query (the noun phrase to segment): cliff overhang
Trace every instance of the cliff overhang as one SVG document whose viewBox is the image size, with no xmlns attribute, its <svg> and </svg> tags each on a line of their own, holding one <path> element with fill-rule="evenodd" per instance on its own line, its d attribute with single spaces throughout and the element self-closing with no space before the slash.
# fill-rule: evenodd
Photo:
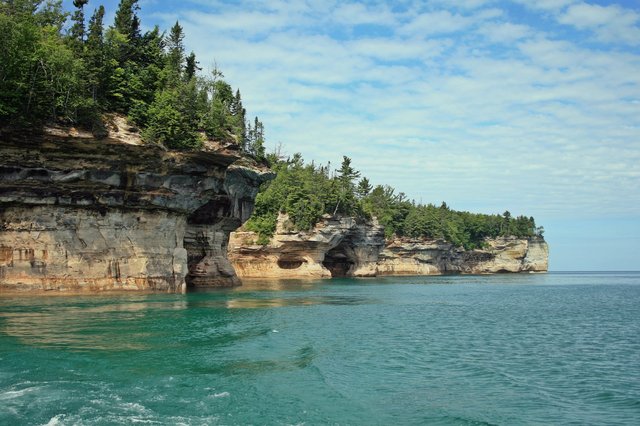
<svg viewBox="0 0 640 426">
<path fill-rule="evenodd" d="M 187 152 L 169 151 L 157 145 L 129 144 L 117 139 L 96 140 L 91 138 L 53 135 L 5 135 L 0 139 L 0 290 L 151 290 L 182 291 L 188 286 L 230 286 L 241 284 L 226 256 L 229 233 L 237 228 L 250 216 L 260 184 L 273 176 L 270 172 L 250 164 L 242 165 L 238 153 L 209 151 Z"/>
<path fill-rule="evenodd" d="M 322 278 L 348 276 L 367 277 L 391 275 L 488 274 L 510 272 L 545 272 L 548 268 L 548 246 L 542 237 L 519 238 L 513 237 L 502 237 L 486 240 L 483 249 L 466 250 L 443 240 L 423 238 L 419 239 L 399 238 L 385 240 L 384 229 L 375 219 L 368 221 L 347 217 L 335 217 L 327 215 L 310 231 L 302 232 L 293 230 L 286 215 L 281 214 L 278 219 L 276 231 L 267 245 L 257 245 L 258 236 L 252 232 L 241 231 L 232 233 L 229 246 L 229 258 L 239 276 L 243 278 Z"/>
</svg>

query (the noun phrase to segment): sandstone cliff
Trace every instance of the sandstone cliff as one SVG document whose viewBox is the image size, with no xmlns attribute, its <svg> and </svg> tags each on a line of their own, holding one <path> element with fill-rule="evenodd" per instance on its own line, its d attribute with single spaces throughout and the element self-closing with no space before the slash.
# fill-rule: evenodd
<svg viewBox="0 0 640 426">
<path fill-rule="evenodd" d="M 239 156 L 226 152 L 171 152 L 158 147 L 127 143 L 113 138 L 102 140 L 48 134 L 44 136 L 0 137 L 0 290 L 153 290 L 182 291 L 187 286 L 238 286 L 239 281 L 226 256 L 229 233 L 239 227 L 250 215 L 259 185 L 271 176 L 252 167 L 238 165 Z"/>
<path fill-rule="evenodd" d="M 256 244 L 257 234 L 250 232 L 232 232 L 229 244 L 229 259 L 240 277 L 251 278 L 292 278 L 296 277 L 317 278 L 337 276 L 375 276 L 378 255 L 384 244 L 384 229 L 375 222 L 362 222 L 350 217 L 335 218 L 327 215 L 309 232 L 294 231 L 286 215 L 280 214 L 276 231 L 270 243 L 264 246 Z"/>
<path fill-rule="evenodd" d="M 444 241 L 421 239 L 417 240 L 403 239 L 385 241 L 383 228 L 376 222 L 359 222 L 352 218 L 334 218 L 326 215 L 313 230 L 306 232 L 293 231 L 285 215 L 280 215 L 276 232 L 270 242 L 264 246 L 256 244 L 257 236 L 254 232 L 235 232 L 231 234 L 229 246 L 229 258 L 240 278 L 315 278 L 343 276 L 414 275 L 428 275 L 452 273 L 476 274 L 510 272 L 546 272 L 548 265 L 548 246 L 542 238 L 519 239 L 514 237 L 506 237 L 487 241 L 487 248 L 480 250 L 465 250 Z"/>
<path fill-rule="evenodd" d="M 475 250 L 465 250 L 442 240 L 413 239 L 398 239 L 388 242 L 379 257 L 377 264 L 378 275 L 423 275 L 453 273 L 480 274 L 510 272 L 543 272 L 548 270 L 548 245 L 542 238 L 536 237 L 529 238 L 501 237 L 500 238 L 487 240 L 487 248 Z"/>
</svg>

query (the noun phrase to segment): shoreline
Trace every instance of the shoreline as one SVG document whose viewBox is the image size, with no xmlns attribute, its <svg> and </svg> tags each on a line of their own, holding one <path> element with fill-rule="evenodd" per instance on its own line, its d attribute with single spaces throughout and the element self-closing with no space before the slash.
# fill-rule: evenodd
<svg viewBox="0 0 640 426">
<path fill-rule="evenodd" d="M 101 296 L 162 295 L 175 295 L 216 291 L 241 290 L 248 287 L 254 289 L 258 289 L 257 283 L 265 283 L 264 288 L 273 290 L 273 284 L 285 284 L 299 282 L 305 283 L 316 282 L 323 282 L 328 283 L 335 280 L 349 279 L 367 281 L 372 281 L 377 279 L 415 277 L 452 277 L 464 276 L 472 277 L 476 276 L 535 275 L 547 274 L 551 271 L 521 271 L 519 272 L 495 273 L 462 273 L 458 272 L 434 274 L 394 274 L 365 277 L 311 277 L 307 276 L 301 277 L 288 277 L 242 278 L 243 285 L 230 287 L 195 287 L 187 288 L 185 292 L 175 292 L 164 290 L 135 289 L 95 290 L 86 289 L 82 290 L 74 289 L 70 290 L 62 289 L 42 289 L 28 290 L 7 289 L 0 287 L 0 298 L 6 298 L 26 296 L 31 297 L 52 297 Z M 562 271 L 562 273 L 610 273 L 613 271 L 598 271 L 594 272 L 584 271 Z"/>
</svg>

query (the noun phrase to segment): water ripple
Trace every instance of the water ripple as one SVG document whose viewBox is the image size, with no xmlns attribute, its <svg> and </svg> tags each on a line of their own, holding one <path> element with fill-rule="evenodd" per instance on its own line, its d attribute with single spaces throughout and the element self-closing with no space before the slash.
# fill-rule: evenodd
<svg viewBox="0 0 640 426">
<path fill-rule="evenodd" d="M 397 424 L 476 425 L 513 424 L 609 424 L 634 425 L 640 422 L 640 274 L 550 274 L 530 276 L 462 277 L 415 277 L 270 284 L 182 295 L 143 295 L 43 298 L 0 297 L 0 424 L 356 424 L 379 425 Z"/>
</svg>

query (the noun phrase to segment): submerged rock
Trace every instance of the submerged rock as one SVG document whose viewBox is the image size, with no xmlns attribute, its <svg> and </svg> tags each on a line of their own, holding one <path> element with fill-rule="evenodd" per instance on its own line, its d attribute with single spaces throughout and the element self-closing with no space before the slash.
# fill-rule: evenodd
<svg viewBox="0 0 640 426">
<path fill-rule="evenodd" d="M 272 175 L 256 168 L 236 165 L 240 157 L 232 153 L 214 152 L 173 152 L 151 145 L 126 144 L 114 139 L 97 140 L 50 135 L 12 137 L 0 136 L 0 288 L 14 290 L 148 290 L 182 291 L 188 286 L 232 286 L 240 283 L 226 257 L 229 233 L 239 227 L 251 214 L 259 185 Z"/>
</svg>

